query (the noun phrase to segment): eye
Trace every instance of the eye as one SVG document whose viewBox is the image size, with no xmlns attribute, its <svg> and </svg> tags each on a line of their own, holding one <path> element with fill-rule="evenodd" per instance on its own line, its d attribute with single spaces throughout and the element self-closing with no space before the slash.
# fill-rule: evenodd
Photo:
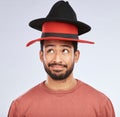
<svg viewBox="0 0 120 117">
<path fill-rule="evenodd" d="M 51 53 L 50 54 L 54 53 L 54 50 L 52 49 L 47 50 L 47 53 Z"/>
<path fill-rule="evenodd" d="M 68 54 L 69 52 L 69 50 L 65 49 L 62 51 L 64 54 Z"/>
</svg>

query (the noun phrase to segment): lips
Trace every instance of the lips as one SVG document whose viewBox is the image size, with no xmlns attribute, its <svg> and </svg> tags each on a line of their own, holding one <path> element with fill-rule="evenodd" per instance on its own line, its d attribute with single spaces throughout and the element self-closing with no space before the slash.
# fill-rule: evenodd
<svg viewBox="0 0 120 117">
<path fill-rule="evenodd" d="M 56 66 L 57 67 L 67 67 L 67 65 L 56 63 L 52 63 L 48 64 L 48 67 Z"/>
<path fill-rule="evenodd" d="M 67 68 L 67 66 L 62 64 L 59 64 L 54 63 L 47 65 L 50 67 L 55 71 L 62 71 L 64 69 L 62 68 Z"/>
<path fill-rule="evenodd" d="M 51 67 L 55 69 L 63 69 L 64 67 L 65 66 L 57 65 L 52 65 Z"/>
</svg>

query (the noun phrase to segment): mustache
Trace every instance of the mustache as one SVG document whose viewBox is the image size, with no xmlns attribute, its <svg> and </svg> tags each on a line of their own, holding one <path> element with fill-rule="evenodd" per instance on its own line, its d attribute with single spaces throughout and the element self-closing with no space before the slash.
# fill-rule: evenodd
<svg viewBox="0 0 120 117">
<path fill-rule="evenodd" d="M 50 63 L 49 62 L 48 67 L 56 65 L 64 67 L 68 68 L 66 67 L 68 66 L 63 64 L 57 63 Z"/>
</svg>

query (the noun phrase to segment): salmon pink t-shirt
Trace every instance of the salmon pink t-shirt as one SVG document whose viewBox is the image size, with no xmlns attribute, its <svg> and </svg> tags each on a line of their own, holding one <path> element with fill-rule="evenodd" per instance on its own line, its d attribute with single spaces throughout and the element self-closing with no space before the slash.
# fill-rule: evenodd
<svg viewBox="0 0 120 117">
<path fill-rule="evenodd" d="M 50 89 L 45 86 L 45 81 L 39 84 L 12 102 L 11 106 L 9 110 L 8 117 L 115 117 L 115 115 L 113 107 L 111 102 L 109 98 L 102 93 L 98 91 L 92 87 L 87 84 L 82 82 L 79 80 L 77 80 L 77 84 L 73 89 L 66 91 L 54 91 Z"/>
</svg>

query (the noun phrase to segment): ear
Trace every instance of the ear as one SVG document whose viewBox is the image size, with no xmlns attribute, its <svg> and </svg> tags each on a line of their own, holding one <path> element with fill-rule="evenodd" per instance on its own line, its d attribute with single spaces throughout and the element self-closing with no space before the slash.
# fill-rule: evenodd
<svg viewBox="0 0 120 117">
<path fill-rule="evenodd" d="M 43 62 L 43 51 L 40 50 L 39 53 L 39 57 L 41 62 Z"/>
<path fill-rule="evenodd" d="M 74 62 L 77 63 L 80 57 L 80 51 L 78 49 L 75 53 L 75 55 Z"/>
</svg>

